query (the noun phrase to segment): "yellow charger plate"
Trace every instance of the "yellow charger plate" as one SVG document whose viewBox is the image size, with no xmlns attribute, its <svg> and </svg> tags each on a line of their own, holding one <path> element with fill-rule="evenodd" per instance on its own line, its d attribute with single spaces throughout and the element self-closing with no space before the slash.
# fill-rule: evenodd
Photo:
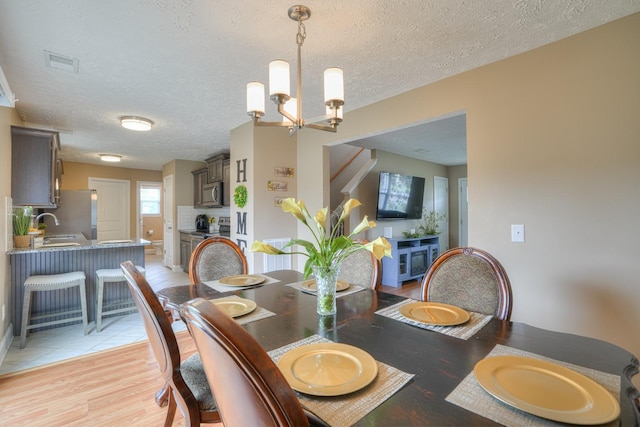
<svg viewBox="0 0 640 427">
<path fill-rule="evenodd" d="M 254 311 L 257 307 L 256 303 L 252 300 L 241 298 L 232 298 L 228 299 L 209 300 L 224 312 L 228 315 L 233 318 L 242 316 L 250 313 Z"/>
<path fill-rule="evenodd" d="M 316 292 L 317 291 L 315 279 L 311 279 L 304 281 L 300 286 L 304 289 L 314 292 Z M 337 292 L 343 291 L 349 288 L 350 286 L 351 285 L 347 282 L 343 280 L 337 280 L 336 289 Z"/>
<path fill-rule="evenodd" d="M 474 366 L 474 374 L 479 384 L 489 393 L 504 403 L 531 414 L 559 422 L 584 425 L 591 425 L 611 422 L 619 417 L 620 413 L 619 403 L 604 387 L 587 377 L 575 371 L 547 361 L 519 356 L 497 356 L 485 358 Z"/>
<path fill-rule="evenodd" d="M 257 285 L 262 283 L 266 280 L 263 276 L 255 275 L 234 275 L 232 276 L 227 276 L 220 279 L 219 280 L 220 283 L 225 285 L 232 286 L 248 286 Z"/>
<path fill-rule="evenodd" d="M 399 311 L 405 318 L 427 324 L 441 326 L 451 326 L 463 324 L 468 321 L 470 317 L 468 312 L 458 307 L 446 304 L 433 302 L 412 302 L 404 305 L 400 307 Z"/>
<path fill-rule="evenodd" d="M 366 387 L 376 378 L 378 371 L 377 363 L 373 357 L 366 352 L 356 347 L 338 343 L 317 343 L 297 347 L 285 353 L 279 360 L 277 364 L 290 385 L 294 390 L 307 394 L 317 396 L 336 396 L 351 393 Z"/>
</svg>

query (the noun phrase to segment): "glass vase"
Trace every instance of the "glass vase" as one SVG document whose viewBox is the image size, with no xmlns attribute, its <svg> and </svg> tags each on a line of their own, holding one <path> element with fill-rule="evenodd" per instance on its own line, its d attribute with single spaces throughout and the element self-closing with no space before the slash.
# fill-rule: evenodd
<svg viewBox="0 0 640 427">
<path fill-rule="evenodd" d="M 316 284 L 317 302 L 317 313 L 321 315 L 332 315 L 336 313 L 336 287 L 340 266 L 335 266 L 333 265 L 328 267 L 316 266 L 312 266 L 313 271 Z"/>
</svg>

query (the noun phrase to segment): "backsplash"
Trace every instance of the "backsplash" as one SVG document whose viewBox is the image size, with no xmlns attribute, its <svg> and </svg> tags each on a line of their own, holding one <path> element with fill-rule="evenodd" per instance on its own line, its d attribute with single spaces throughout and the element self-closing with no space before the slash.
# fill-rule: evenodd
<svg viewBox="0 0 640 427">
<path fill-rule="evenodd" d="M 205 209 L 198 209 L 191 206 L 178 206 L 177 213 L 178 211 L 177 226 L 178 230 L 190 230 L 195 228 L 195 219 L 197 215 L 204 214 L 210 217 L 212 216 L 216 218 L 216 228 L 219 216 L 230 216 L 230 211 L 229 207 Z"/>
</svg>

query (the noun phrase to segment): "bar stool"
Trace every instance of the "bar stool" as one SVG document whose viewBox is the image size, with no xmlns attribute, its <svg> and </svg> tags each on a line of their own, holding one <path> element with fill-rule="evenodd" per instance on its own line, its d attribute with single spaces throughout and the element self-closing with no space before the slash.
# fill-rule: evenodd
<svg viewBox="0 0 640 427">
<path fill-rule="evenodd" d="M 21 349 L 25 347 L 26 336 L 28 330 L 52 325 L 82 320 L 84 328 L 84 335 L 88 334 L 88 321 L 86 297 L 85 274 L 79 271 L 60 274 L 50 275 L 35 275 L 28 277 L 24 283 L 24 299 L 22 313 L 20 344 Z M 80 289 L 81 309 L 70 310 L 56 313 L 38 316 L 31 318 L 31 295 L 33 292 L 50 291 L 71 288 L 76 286 Z M 77 313 L 82 312 L 81 316 L 74 317 L 56 320 L 30 325 L 31 320 Z"/>
<path fill-rule="evenodd" d="M 97 283 L 96 298 L 96 331 L 101 333 L 101 325 L 102 317 L 110 314 L 121 313 L 131 311 L 138 311 L 133 300 L 122 301 L 109 304 L 109 306 L 117 305 L 121 305 L 128 302 L 128 306 L 120 308 L 108 310 L 105 311 L 103 306 L 104 290 L 105 283 L 127 282 L 125 276 L 120 268 L 114 269 L 102 269 L 96 270 Z M 141 274 L 145 275 L 145 268 L 140 266 L 135 266 Z"/>
</svg>

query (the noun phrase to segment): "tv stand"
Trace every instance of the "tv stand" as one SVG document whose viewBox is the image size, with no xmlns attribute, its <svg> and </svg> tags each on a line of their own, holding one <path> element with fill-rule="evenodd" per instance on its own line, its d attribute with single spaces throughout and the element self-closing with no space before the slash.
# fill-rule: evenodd
<svg viewBox="0 0 640 427">
<path fill-rule="evenodd" d="M 439 254 L 439 240 L 437 235 L 428 235 L 417 238 L 387 239 L 391 245 L 392 258 L 382 257 L 382 284 L 385 286 L 400 288 L 404 281 L 421 279 L 428 268 Z"/>
</svg>

